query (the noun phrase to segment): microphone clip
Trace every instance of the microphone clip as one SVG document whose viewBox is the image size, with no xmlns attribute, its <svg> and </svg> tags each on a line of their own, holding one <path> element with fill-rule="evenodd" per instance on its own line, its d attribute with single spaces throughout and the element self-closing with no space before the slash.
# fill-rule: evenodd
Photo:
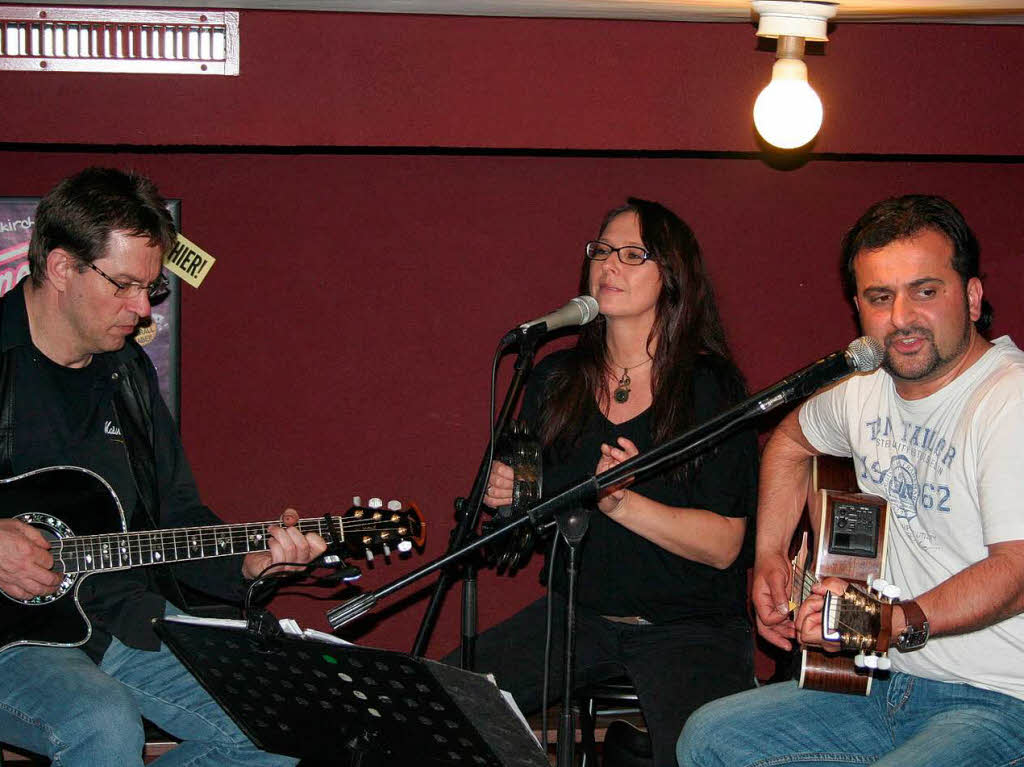
<svg viewBox="0 0 1024 767">
<path fill-rule="evenodd" d="M 518 343 L 524 350 L 533 348 L 541 337 L 547 333 L 547 324 L 543 322 L 521 326 L 510 331 L 500 340 L 500 347 L 503 349 Z"/>
</svg>

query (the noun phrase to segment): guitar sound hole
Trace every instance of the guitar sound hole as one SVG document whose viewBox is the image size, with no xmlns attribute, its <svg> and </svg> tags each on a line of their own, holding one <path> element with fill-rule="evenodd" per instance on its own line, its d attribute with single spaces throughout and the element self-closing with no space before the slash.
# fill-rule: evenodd
<svg viewBox="0 0 1024 767">
<path fill-rule="evenodd" d="M 66 565 L 59 557 L 59 547 L 52 545 L 63 539 L 74 535 L 71 529 L 61 520 L 53 516 L 38 512 L 33 512 L 14 516 L 15 518 L 37 529 L 51 545 L 51 550 L 54 554 L 53 572 L 64 573 Z M 55 593 L 49 595 L 36 597 L 27 600 L 14 598 L 0 590 L 3 595 L 12 601 L 22 604 L 32 606 L 49 604 L 59 599 L 72 589 L 78 577 L 77 573 L 65 574 Z"/>
</svg>

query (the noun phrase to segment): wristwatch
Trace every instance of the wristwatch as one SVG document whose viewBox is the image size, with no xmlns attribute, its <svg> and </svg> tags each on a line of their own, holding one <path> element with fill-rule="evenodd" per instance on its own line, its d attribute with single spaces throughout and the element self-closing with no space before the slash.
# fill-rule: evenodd
<svg viewBox="0 0 1024 767">
<path fill-rule="evenodd" d="M 924 646 L 928 640 L 930 631 L 928 620 L 916 601 L 910 600 L 897 602 L 902 610 L 906 621 L 906 627 L 901 631 L 896 640 L 896 647 L 901 652 L 906 652 L 918 649 Z"/>
</svg>

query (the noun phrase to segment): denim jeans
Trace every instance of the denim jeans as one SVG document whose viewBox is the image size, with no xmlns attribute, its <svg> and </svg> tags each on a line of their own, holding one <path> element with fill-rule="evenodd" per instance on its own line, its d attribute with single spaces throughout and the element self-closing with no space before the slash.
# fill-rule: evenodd
<svg viewBox="0 0 1024 767">
<path fill-rule="evenodd" d="M 294 758 L 260 752 L 164 645 L 157 653 L 129 648 L 115 638 L 98 666 L 79 649 L 33 646 L 12 648 L 0 654 L 0 740 L 49 757 L 55 767 L 123 767 L 141 764 L 144 741 L 142 715 L 184 742 L 156 761 L 162 767 L 182 767 L 189 765 L 272 767 L 297 764 Z"/>
<path fill-rule="evenodd" d="M 875 679 L 869 697 L 797 689 L 796 682 L 776 684 L 709 703 L 691 716 L 683 730 L 676 750 L 680 767 L 779 767 L 785 765 L 875 765 L 887 767 L 1005 767 L 1024 764 L 1024 700 L 962 684 L 938 682 L 895 672 L 887 679 Z"/>
</svg>

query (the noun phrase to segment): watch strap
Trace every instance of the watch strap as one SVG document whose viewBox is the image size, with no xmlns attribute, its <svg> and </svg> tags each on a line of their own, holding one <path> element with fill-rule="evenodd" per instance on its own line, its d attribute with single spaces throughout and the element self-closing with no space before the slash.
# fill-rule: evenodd
<svg viewBox="0 0 1024 767">
<path fill-rule="evenodd" d="M 898 603 L 904 614 L 906 625 L 897 638 L 897 647 L 901 650 L 912 650 L 923 646 L 927 641 L 929 633 L 929 626 L 926 616 L 915 600 L 906 600 Z"/>
</svg>

